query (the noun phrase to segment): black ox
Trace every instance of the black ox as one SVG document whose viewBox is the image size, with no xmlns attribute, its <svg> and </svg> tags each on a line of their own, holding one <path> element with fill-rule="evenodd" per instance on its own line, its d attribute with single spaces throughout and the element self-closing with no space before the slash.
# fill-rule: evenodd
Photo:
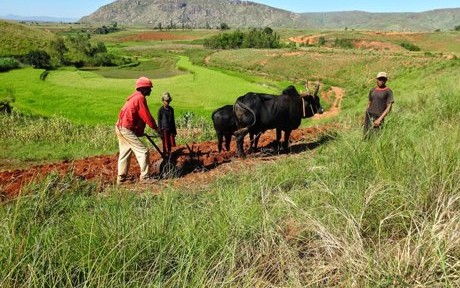
<svg viewBox="0 0 460 288">
<path fill-rule="evenodd" d="M 215 129 L 218 141 L 218 150 L 219 154 L 222 150 L 222 146 L 225 139 L 225 147 L 226 151 L 230 151 L 230 146 L 232 137 L 237 129 L 236 121 L 233 110 L 233 105 L 225 105 L 213 111 L 211 118 L 212 118 L 214 129 Z M 254 138 L 254 134 L 250 134 L 251 148 L 256 149 L 257 147 L 257 141 L 259 137 Z"/>
<path fill-rule="evenodd" d="M 293 85 L 290 86 L 285 89 L 280 96 L 251 92 L 239 97 L 234 104 L 234 114 L 238 130 L 235 132 L 237 145 L 237 152 L 239 156 L 244 157 L 243 144 L 244 137 L 248 133 L 259 135 L 265 131 L 271 129 L 276 129 L 276 143 L 278 147 L 281 136 L 281 131 L 284 131 L 284 141 L 282 147 L 287 150 L 291 132 L 300 126 L 302 118 L 307 118 L 311 117 L 317 113 L 323 113 L 323 109 L 320 103 L 317 93 L 319 89 L 319 83 L 318 81 L 314 95 L 309 95 L 301 96 Z"/>
<path fill-rule="evenodd" d="M 225 147 L 228 152 L 230 149 L 231 138 L 233 134 L 237 129 L 236 122 L 233 112 L 233 105 L 226 105 L 219 108 L 212 113 L 212 119 L 215 130 L 217 135 L 218 141 L 218 148 L 219 154 L 221 151 L 224 138 L 225 138 Z"/>
</svg>

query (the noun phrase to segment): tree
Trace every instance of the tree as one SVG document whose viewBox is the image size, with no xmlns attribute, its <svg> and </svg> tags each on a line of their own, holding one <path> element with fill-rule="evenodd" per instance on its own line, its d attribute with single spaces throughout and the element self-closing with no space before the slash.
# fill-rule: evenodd
<svg viewBox="0 0 460 288">
<path fill-rule="evenodd" d="M 174 20 L 170 19 L 170 23 L 169 24 L 166 28 L 168 30 L 176 29 L 176 24 L 172 21 Z"/>
<path fill-rule="evenodd" d="M 218 35 L 213 36 L 207 39 L 205 39 L 204 46 L 214 49 L 227 49 L 250 48 L 276 48 L 280 47 L 279 37 L 271 28 L 267 27 L 263 29 L 257 28 L 251 29 L 248 33 L 244 33 L 239 30 L 237 30 L 232 33 L 221 33 Z"/>
<path fill-rule="evenodd" d="M 24 59 L 24 63 L 31 65 L 35 68 L 42 69 L 49 69 L 52 67 L 51 64 L 51 58 L 47 52 L 43 50 L 34 50 L 25 55 Z"/>
<path fill-rule="evenodd" d="M 58 39 L 51 41 L 50 48 L 51 46 L 51 52 L 50 50 L 51 55 L 55 62 L 54 62 L 57 66 L 66 65 L 67 63 L 66 58 L 65 60 L 65 55 L 68 51 L 63 38 L 59 37 Z"/>
<path fill-rule="evenodd" d="M 100 53 L 106 53 L 107 51 L 105 44 L 102 42 L 98 42 L 96 45 L 91 47 L 91 52 L 89 56 L 93 56 Z"/>
<path fill-rule="evenodd" d="M 223 23 L 220 23 L 219 29 L 222 30 L 229 30 L 230 28 L 226 23 L 222 22 Z"/>
<path fill-rule="evenodd" d="M 325 37 L 321 36 L 318 38 L 318 46 L 323 46 L 326 42 L 326 41 Z"/>
<path fill-rule="evenodd" d="M 98 34 L 105 34 L 109 33 L 109 29 L 105 26 L 100 27 L 96 28 L 95 32 L 93 33 Z"/>
<path fill-rule="evenodd" d="M 88 62 L 88 57 L 92 57 L 92 48 L 88 38 L 90 38 L 88 34 L 83 34 L 79 33 L 78 35 L 66 37 L 65 42 L 66 46 L 68 49 L 68 53 L 67 51 L 66 56 L 69 60 L 69 62 L 77 66 L 78 67 L 82 67 L 87 60 Z"/>
<path fill-rule="evenodd" d="M 264 33 L 268 35 L 272 35 L 273 34 L 273 30 L 269 27 L 265 27 L 263 30 Z"/>
<path fill-rule="evenodd" d="M 68 47 L 69 51 L 69 53 L 73 55 L 74 56 L 87 56 L 91 54 L 91 45 L 89 41 L 90 36 L 88 34 L 84 34 L 78 33 L 77 35 L 68 37 L 66 39 L 66 47 Z"/>
</svg>

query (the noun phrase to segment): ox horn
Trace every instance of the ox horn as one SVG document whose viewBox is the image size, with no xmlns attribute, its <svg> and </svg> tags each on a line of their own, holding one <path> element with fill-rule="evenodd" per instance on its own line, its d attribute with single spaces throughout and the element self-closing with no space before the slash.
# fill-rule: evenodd
<svg viewBox="0 0 460 288">
<path fill-rule="evenodd" d="M 308 80 L 306 80 L 305 88 L 306 90 L 306 94 L 309 95 L 308 82 Z"/>
<path fill-rule="evenodd" d="M 316 97 L 319 90 L 320 85 L 320 81 L 318 79 L 316 82 L 315 92 L 314 94 Z"/>
</svg>

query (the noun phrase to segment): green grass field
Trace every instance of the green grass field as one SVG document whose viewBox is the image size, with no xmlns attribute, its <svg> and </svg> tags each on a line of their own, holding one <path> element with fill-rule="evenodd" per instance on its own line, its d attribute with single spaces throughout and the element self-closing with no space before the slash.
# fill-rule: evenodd
<svg viewBox="0 0 460 288">
<path fill-rule="evenodd" d="M 94 72 L 64 69 L 50 72 L 45 81 L 40 80 L 40 74 L 44 71 L 27 68 L 0 74 L 0 93 L 6 95 L 7 91 L 12 91 L 16 101 L 13 105 L 20 111 L 27 114 L 46 116 L 62 116 L 75 123 L 92 125 L 115 123 L 120 108 L 128 96 L 134 92 L 134 86 L 136 78 L 149 74 L 141 72 L 135 77 L 133 72 L 130 79 L 105 78 Z M 249 91 L 279 93 L 279 90 L 270 89 L 261 83 L 250 82 L 238 77 L 192 65 L 184 56 L 176 63 L 179 68 L 189 73 L 169 78 L 154 79 L 154 89 L 147 101 L 154 116 L 161 104 L 160 98 L 164 91 L 169 91 L 173 98 L 172 104 L 178 115 L 189 111 L 201 116 L 210 118 L 211 112 L 221 106 L 234 103 L 237 97 L 242 95 Z"/>
<path fill-rule="evenodd" d="M 393 52 L 309 48 L 293 50 L 255 50 L 217 51 L 210 56 L 211 67 L 193 66 L 184 55 L 176 62 L 187 74 L 154 81 L 156 86 L 148 103 L 157 108 L 159 95 L 166 89 L 172 93 L 174 108 L 204 115 L 249 90 L 276 92 L 285 84 L 315 79 L 344 88 L 346 93 L 340 115 L 332 120 L 340 128 L 317 148 L 268 161 L 237 161 L 234 171 L 202 185 L 181 188 L 165 183 L 160 194 L 123 187 L 110 187 L 101 192 L 97 184 L 69 175 L 64 176 L 50 175 L 47 179 L 24 188 L 23 195 L 0 205 L 0 286 L 13 287 L 361 287 L 460 287 L 460 144 L 460 61 L 418 52 L 391 53 Z M 128 79 L 104 78 L 96 73 L 71 69 L 52 71 L 45 82 L 39 81 L 40 71 L 27 68 L 0 74 L 0 93 L 16 95 L 15 109 L 35 115 L 62 115 L 66 118 L 42 119 L 0 115 L 0 142 L 5 146 L 54 143 L 62 148 L 72 136 L 81 135 L 81 141 L 70 144 L 88 150 L 117 151 L 113 144 L 93 148 L 83 145 L 97 129 L 112 125 L 123 99 L 131 92 L 135 77 Z M 374 74 L 384 69 L 391 75 L 388 84 L 395 93 L 395 104 L 381 133 L 363 142 L 361 123 L 369 89 L 375 85 Z M 441 33 L 436 36 L 449 40 L 450 34 Z M 445 49 L 452 44 L 440 41 Z M 30 149 L 29 154 L 44 152 Z"/>
<path fill-rule="evenodd" d="M 56 39 L 56 35 L 25 25 L 18 25 L 13 22 L 0 20 L 0 57 L 15 55 L 26 55 L 30 50 L 37 49 L 47 49 L 49 45 L 48 42 L 52 40 Z"/>
</svg>

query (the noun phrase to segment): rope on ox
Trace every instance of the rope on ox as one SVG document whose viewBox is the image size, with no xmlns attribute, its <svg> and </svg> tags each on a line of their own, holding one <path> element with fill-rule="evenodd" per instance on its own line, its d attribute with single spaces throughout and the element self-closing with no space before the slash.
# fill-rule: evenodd
<svg viewBox="0 0 460 288">
<path fill-rule="evenodd" d="M 304 98 L 306 97 L 301 97 L 302 103 L 303 114 L 303 118 L 307 118 L 305 104 L 305 100 Z M 311 103 L 309 103 L 310 109 L 312 113 L 313 116 L 315 113 Z"/>
<path fill-rule="evenodd" d="M 303 118 L 306 118 L 306 114 L 305 103 L 304 97 L 301 97 L 302 101 L 303 116 Z"/>
</svg>

